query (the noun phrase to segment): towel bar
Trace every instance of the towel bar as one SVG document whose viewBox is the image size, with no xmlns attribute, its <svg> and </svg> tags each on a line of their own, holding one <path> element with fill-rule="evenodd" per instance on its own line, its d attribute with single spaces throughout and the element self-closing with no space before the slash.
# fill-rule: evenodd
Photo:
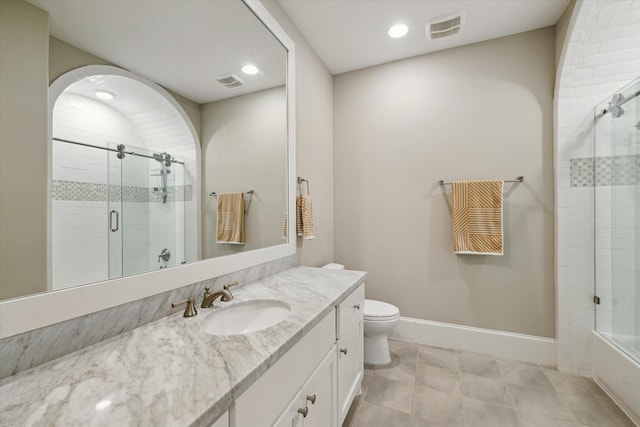
<svg viewBox="0 0 640 427">
<path fill-rule="evenodd" d="M 250 191 L 245 192 L 242 194 L 247 195 L 252 195 L 254 192 L 254 190 L 250 190 Z M 217 197 L 218 194 L 215 192 L 213 192 L 209 194 L 210 198 L 212 196 Z"/>
<path fill-rule="evenodd" d="M 504 180 L 504 182 L 516 182 L 520 183 L 524 181 L 524 176 L 519 176 L 514 180 Z M 444 182 L 444 180 L 440 180 L 438 181 L 439 185 L 451 185 L 451 182 Z"/>
</svg>

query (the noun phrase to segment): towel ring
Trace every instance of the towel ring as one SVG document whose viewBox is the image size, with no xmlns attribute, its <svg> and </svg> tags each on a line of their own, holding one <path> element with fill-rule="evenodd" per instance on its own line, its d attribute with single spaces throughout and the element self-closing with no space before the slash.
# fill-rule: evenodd
<svg viewBox="0 0 640 427">
<path fill-rule="evenodd" d="M 310 197 L 309 181 L 306 179 L 299 177 L 298 176 L 297 181 L 299 188 L 299 189 L 301 196 L 303 193 L 302 188 L 302 184 L 303 182 L 306 183 L 307 192 L 307 196 L 308 194 Z"/>
</svg>

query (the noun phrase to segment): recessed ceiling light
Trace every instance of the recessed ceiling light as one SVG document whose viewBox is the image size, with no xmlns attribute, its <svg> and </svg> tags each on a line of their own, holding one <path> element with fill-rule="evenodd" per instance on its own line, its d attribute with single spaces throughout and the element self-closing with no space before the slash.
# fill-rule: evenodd
<svg viewBox="0 0 640 427">
<path fill-rule="evenodd" d="M 389 28 L 388 35 L 393 38 L 399 38 L 405 36 L 408 32 L 409 30 L 407 25 L 403 24 L 396 24 Z"/>
<path fill-rule="evenodd" d="M 242 72 L 249 75 L 254 75 L 258 73 L 260 71 L 259 70 L 256 66 L 252 65 L 248 64 L 250 65 L 246 65 L 241 68 Z"/>
<path fill-rule="evenodd" d="M 96 90 L 95 93 L 96 96 L 102 99 L 109 100 L 115 98 L 115 94 L 111 92 L 103 90 Z"/>
</svg>

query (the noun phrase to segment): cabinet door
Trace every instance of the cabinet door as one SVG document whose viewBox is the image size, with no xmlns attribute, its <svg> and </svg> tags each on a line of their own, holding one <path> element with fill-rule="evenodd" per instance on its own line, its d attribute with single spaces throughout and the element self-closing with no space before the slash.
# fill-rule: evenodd
<svg viewBox="0 0 640 427">
<path fill-rule="evenodd" d="M 337 368 L 336 347 L 334 346 L 326 356 L 287 408 L 274 424 L 273 427 L 337 427 L 337 412 L 335 394 L 337 375 Z"/>
<path fill-rule="evenodd" d="M 344 301 L 338 306 L 338 338 L 338 388 L 339 422 L 342 423 L 355 396 L 360 394 L 360 386 L 363 373 L 363 322 L 364 296 L 364 285 L 361 285 Z"/>
<path fill-rule="evenodd" d="M 301 417 L 303 422 L 303 427 L 336 427 L 337 423 L 336 392 L 337 370 L 337 362 L 335 346 L 329 353 L 322 363 L 303 389 L 303 397 L 308 411 L 306 417 Z"/>
<path fill-rule="evenodd" d="M 302 418 L 297 410 L 304 408 L 305 402 L 302 395 L 301 391 L 292 401 L 289 405 L 274 424 L 272 427 L 302 427 Z"/>
<path fill-rule="evenodd" d="M 276 419 L 280 420 L 282 413 L 300 392 L 305 382 L 309 378 L 324 359 L 328 351 L 335 348 L 335 336 L 336 326 L 334 312 L 326 316 L 248 389 L 235 401 L 235 405 L 231 407 L 230 419 L 232 427 L 268 427 L 273 425 Z"/>
</svg>

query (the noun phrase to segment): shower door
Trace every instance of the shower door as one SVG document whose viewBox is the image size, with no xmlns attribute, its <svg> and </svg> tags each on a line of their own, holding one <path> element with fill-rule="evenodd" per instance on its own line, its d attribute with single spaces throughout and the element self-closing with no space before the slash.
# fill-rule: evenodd
<svg viewBox="0 0 640 427">
<path fill-rule="evenodd" d="M 634 81 L 608 100 L 604 107 L 608 112 L 596 121 L 596 158 L 594 163 L 596 183 L 595 194 L 595 249 L 596 259 L 595 268 L 596 294 L 600 299 L 600 304 L 596 306 L 596 329 L 611 340 L 615 345 L 640 363 L 640 96 L 640 81 Z"/>
<path fill-rule="evenodd" d="M 118 152 L 118 144 L 108 144 L 109 151 L 103 146 L 54 139 L 52 146 L 51 215 L 51 280 L 50 289 L 54 290 L 156 270 L 181 264 L 185 262 L 185 174 L 183 160 L 163 152 L 156 152 L 128 145 Z"/>
<path fill-rule="evenodd" d="M 110 186 L 113 190 L 113 196 L 109 198 L 109 263 L 110 279 L 166 268 L 184 263 L 184 202 L 176 190 L 183 188 L 184 168 L 182 163 L 176 163 L 173 156 L 127 145 L 124 151 L 137 153 L 135 155 L 125 154 L 123 159 L 118 158 L 119 153 L 111 153 L 109 158 Z"/>
</svg>

